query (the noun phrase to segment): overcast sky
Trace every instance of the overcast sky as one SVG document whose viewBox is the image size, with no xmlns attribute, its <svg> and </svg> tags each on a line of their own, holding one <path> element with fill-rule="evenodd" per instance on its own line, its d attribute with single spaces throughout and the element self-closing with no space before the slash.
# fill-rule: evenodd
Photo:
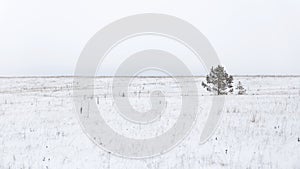
<svg viewBox="0 0 300 169">
<path fill-rule="evenodd" d="M 186 20 L 198 28 L 209 40 L 215 49 L 222 63 L 230 74 L 260 74 L 283 75 L 287 74 L 300 75 L 300 0 L 250 0 L 246 1 L 226 0 L 208 0 L 204 1 L 198 0 L 108 0 L 103 1 L 97 0 L 93 1 L 85 0 L 78 1 L 74 0 L 53 0 L 49 1 L 33 0 L 22 1 L 10 0 L 0 0 L 0 76 L 52 75 L 73 75 L 76 62 L 85 44 L 96 32 L 109 23 L 126 16 L 142 13 L 160 13 L 172 15 Z M 118 60 L 117 58 L 112 58 L 111 63 L 115 63 L 113 59 Z M 111 73 L 107 68 L 106 73 Z"/>
</svg>

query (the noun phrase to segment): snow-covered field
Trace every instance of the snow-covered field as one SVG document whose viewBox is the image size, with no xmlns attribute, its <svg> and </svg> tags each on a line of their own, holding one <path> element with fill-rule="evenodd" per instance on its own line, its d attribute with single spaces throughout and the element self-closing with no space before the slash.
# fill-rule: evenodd
<svg viewBox="0 0 300 169">
<path fill-rule="evenodd" d="M 226 103 L 217 130 L 205 144 L 199 144 L 199 135 L 207 116 L 211 95 L 201 87 L 202 77 L 197 78 L 199 88 L 200 110 L 195 126 L 185 140 L 172 150 L 160 156 L 142 159 L 131 159 L 119 157 L 105 151 L 93 144 L 83 132 L 79 124 L 72 99 L 73 81 L 72 77 L 48 78 L 0 78 L 0 169 L 15 169 L 68 168 L 91 169 L 95 168 L 104 169 L 165 169 L 170 168 L 174 169 L 225 168 L 261 168 L 300 169 L 300 76 L 295 77 L 236 77 L 234 82 L 241 81 L 247 90 L 247 94 L 242 96 L 234 94 L 226 96 Z M 137 110 L 144 111 L 150 108 L 148 96 L 152 88 L 161 88 L 167 90 L 166 97 L 167 105 L 165 115 L 160 118 L 161 123 L 154 123 L 144 128 L 133 125 L 116 115 L 110 90 L 112 78 L 97 78 L 95 87 L 96 93 L 95 97 L 100 111 L 105 118 L 107 123 L 115 130 L 127 137 L 144 138 L 156 136 L 164 132 L 175 123 L 180 104 L 180 92 L 176 83 L 169 78 L 138 78 L 133 80 L 129 89 L 130 93 L 131 103 Z M 190 78 L 186 78 L 187 83 Z"/>
</svg>

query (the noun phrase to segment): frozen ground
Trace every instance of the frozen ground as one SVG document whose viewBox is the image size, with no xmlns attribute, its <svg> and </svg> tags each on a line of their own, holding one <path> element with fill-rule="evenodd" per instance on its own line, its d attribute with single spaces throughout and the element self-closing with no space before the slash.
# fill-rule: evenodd
<svg viewBox="0 0 300 169">
<path fill-rule="evenodd" d="M 216 131 L 206 144 L 199 145 L 199 135 L 209 108 L 210 95 L 199 86 L 204 78 L 198 78 L 200 105 L 201 109 L 196 123 L 193 129 L 186 139 L 169 152 L 161 156 L 138 160 L 117 157 L 100 149 L 89 140 L 81 129 L 74 108 L 72 96 L 72 78 L 60 78 L 0 78 L 0 168 L 37 169 L 68 168 L 91 169 L 95 168 L 104 169 L 164 169 L 170 168 L 174 169 L 225 168 L 258 168 L 287 169 L 291 168 L 300 169 L 300 77 L 235 77 L 235 83 L 239 80 L 243 83 L 247 90 L 247 95 L 240 96 L 234 95 L 226 95 L 226 103 L 223 111 L 222 118 Z M 150 106 L 147 97 L 151 88 L 164 88 L 168 90 L 166 98 L 168 105 L 166 109 L 166 116 L 161 118 L 161 123 L 154 124 L 147 128 L 140 128 L 130 124 L 116 115 L 110 93 L 111 78 L 97 78 L 96 83 L 96 98 L 99 108 L 109 125 L 115 130 L 128 137 L 143 138 L 157 136 L 169 128 L 175 123 L 180 103 L 180 92 L 175 82 L 167 78 L 140 78 L 134 80 L 129 90 L 132 104 L 135 108 L 141 111 L 147 110 Z"/>
</svg>

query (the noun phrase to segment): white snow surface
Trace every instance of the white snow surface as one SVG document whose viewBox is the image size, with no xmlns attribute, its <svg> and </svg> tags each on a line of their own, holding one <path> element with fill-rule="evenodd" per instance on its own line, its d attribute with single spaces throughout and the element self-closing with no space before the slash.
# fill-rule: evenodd
<svg viewBox="0 0 300 169">
<path fill-rule="evenodd" d="M 245 168 L 300 169 L 300 76 L 280 77 L 270 77 L 235 77 L 235 82 L 241 81 L 247 91 L 246 95 L 231 94 L 226 96 L 226 101 L 218 127 L 210 139 L 204 144 L 199 144 L 200 135 L 210 107 L 211 95 L 200 86 L 205 77 L 197 77 L 198 93 L 200 101 L 200 110 L 195 125 L 187 137 L 177 146 L 168 152 L 159 156 L 142 159 L 133 159 L 121 157 L 105 151 L 97 146 L 88 138 L 80 127 L 72 97 L 73 81 L 72 77 L 60 77 L 44 78 L 40 77 L 22 78 L 0 78 L 0 169 L 62 169 L 66 168 L 75 169 L 160 169 L 192 169 Z M 176 123 L 181 104 L 180 100 L 181 96 L 180 87 L 170 78 L 137 78 L 133 80 L 129 89 L 130 102 L 134 108 L 142 112 L 147 110 L 151 107 L 148 96 L 152 89 L 165 89 L 167 104 L 165 111 L 157 122 L 144 126 L 130 123 L 117 114 L 113 102 L 110 90 L 113 78 L 100 77 L 95 80 L 95 98 L 98 102 L 100 112 L 110 126 L 119 133 L 127 137 L 138 138 L 149 138 L 162 134 Z M 186 77 L 185 82 L 189 83 L 190 78 Z M 193 90 L 186 94 L 195 94 Z"/>
</svg>

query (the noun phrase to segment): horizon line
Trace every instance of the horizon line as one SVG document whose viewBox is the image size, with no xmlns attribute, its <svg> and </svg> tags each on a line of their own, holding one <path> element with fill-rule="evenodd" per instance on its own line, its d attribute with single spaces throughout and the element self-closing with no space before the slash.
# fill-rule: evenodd
<svg viewBox="0 0 300 169">
<path fill-rule="evenodd" d="M 182 75 L 170 76 L 160 76 L 162 75 L 154 76 L 150 75 L 144 76 L 107 76 L 83 76 L 65 75 L 32 75 L 28 76 L 0 76 L 0 78 L 72 78 L 76 77 L 93 78 L 110 78 L 114 77 L 127 78 L 131 77 L 144 78 L 162 78 L 179 77 L 206 77 L 206 75 L 187 76 Z M 300 77 L 300 75 L 265 75 L 261 74 L 263 75 L 231 75 L 234 77 Z"/>
</svg>

